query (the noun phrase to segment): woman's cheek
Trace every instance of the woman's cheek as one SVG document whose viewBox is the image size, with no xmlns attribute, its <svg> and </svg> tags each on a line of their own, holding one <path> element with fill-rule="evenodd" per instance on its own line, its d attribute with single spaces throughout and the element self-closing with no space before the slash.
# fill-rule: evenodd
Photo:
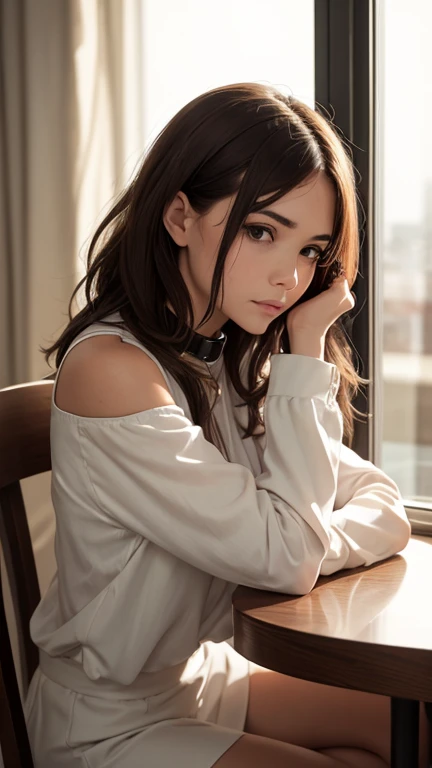
<svg viewBox="0 0 432 768">
<path fill-rule="evenodd" d="M 316 267 L 315 265 L 312 269 L 308 268 L 299 270 L 298 273 L 298 283 L 296 288 L 288 292 L 287 297 L 288 295 L 289 305 L 291 306 L 301 298 L 308 288 L 312 282 L 315 273 Z"/>
<path fill-rule="evenodd" d="M 311 266 L 306 265 L 306 266 L 302 272 L 300 281 L 303 287 L 301 292 L 303 293 L 306 291 L 312 282 L 316 271 L 316 263 Z"/>
</svg>

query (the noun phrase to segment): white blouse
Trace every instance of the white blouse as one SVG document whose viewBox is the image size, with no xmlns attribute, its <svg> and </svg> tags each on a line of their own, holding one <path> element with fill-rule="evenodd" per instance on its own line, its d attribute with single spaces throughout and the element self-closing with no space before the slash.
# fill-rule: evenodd
<svg viewBox="0 0 432 768">
<path fill-rule="evenodd" d="M 69 348 L 92 335 L 114 333 L 147 352 L 162 370 L 175 404 L 115 418 L 87 418 L 64 412 L 52 403 L 52 496 L 57 520 L 56 547 L 58 572 L 32 618 L 31 629 L 34 642 L 52 656 L 69 656 L 80 662 L 90 679 L 106 678 L 128 685 L 142 671 L 150 672 L 172 666 L 191 656 L 204 640 L 222 641 L 232 636 L 231 594 L 238 584 L 290 594 L 309 593 L 319 575 L 373 563 L 402 550 L 409 540 L 410 527 L 396 483 L 379 469 L 342 444 L 342 418 L 336 399 L 340 377 L 335 365 L 307 356 L 284 354 L 272 355 L 268 393 L 264 408 L 265 436 L 241 439 L 241 425 L 247 422 L 247 408 L 234 408 L 241 401 L 227 378 L 222 358 L 210 367 L 222 390 L 214 411 L 228 450 L 229 462 L 204 436 L 201 428 L 192 423 L 186 397 L 175 380 L 130 333 L 96 324 L 85 330 Z"/>
</svg>

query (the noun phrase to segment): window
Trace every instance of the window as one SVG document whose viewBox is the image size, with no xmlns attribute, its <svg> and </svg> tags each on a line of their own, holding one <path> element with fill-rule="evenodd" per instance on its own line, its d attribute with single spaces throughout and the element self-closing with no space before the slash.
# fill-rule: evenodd
<svg viewBox="0 0 432 768">
<path fill-rule="evenodd" d="M 405 498 L 431 508 L 429 515 L 432 522 L 432 159 L 430 151 L 430 124 L 432 116 L 432 99 L 430 30 L 432 25 L 432 5 L 429 0 L 386 0 L 378 6 L 377 20 L 378 67 L 377 72 L 381 109 L 377 114 L 378 143 L 382 157 L 377 178 L 381 193 L 381 203 L 377 223 L 380 243 L 382 271 L 382 359 L 381 363 L 382 387 L 382 466 L 397 482 Z"/>
<path fill-rule="evenodd" d="M 399 485 L 415 532 L 432 533 L 432 273 L 432 161 L 429 148 L 432 85 L 429 76 L 432 58 L 428 35 L 432 22 L 432 5 L 429 0 L 315 0 L 316 102 L 334 114 L 334 120 L 351 143 L 354 162 L 359 173 L 359 195 L 367 217 L 360 258 L 360 273 L 355 287 L 359 311 L 350 333 L 361 362 L 360 373 L 371 381 L 355 404 L 367 418 L 357 424 L 353 449 L 383 468 Z"/>
<path fill-rule="evenodd" d="M 313 106 L 314 100 L 314 0 L 272 0 L 265 7 L 261 0 L 219 0 L 217 4 L 195 0 L 145 0 L 144 6 L 142 38 L 145 55 L 143 113 L 146 141 L 151 141 L 175 113 L 193 98 L 212 88 L 231 83 L 249 81 L 268 82 L 277 86 Z"/>
</svg>

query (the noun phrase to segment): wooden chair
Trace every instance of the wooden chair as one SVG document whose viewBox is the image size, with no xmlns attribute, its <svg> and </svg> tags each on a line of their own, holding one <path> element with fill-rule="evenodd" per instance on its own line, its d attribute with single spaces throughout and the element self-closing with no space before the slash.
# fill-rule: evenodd
<svg viewBox="0 0 432 768">
<path fill-rule="evenodd" d="M 29 626 L 30 618 L 40 599 L 40 593 L 34 557 L 20 481 L 51 469 L 50 445 L 50 407 L 53 385 L 54 373 L 43 380 L 7 388 L 0 390 L 0 537 L 11 593 L 19 640 L 19 654 L 21 665 L 24 696 L 38 663 L 38 651 L 30 637 Z M 33 764 L 13 659 L 0 580 L 0 634 L 2 639 L 0 646 L 0 743 L 5 768 L 32 768 Z"/>
</svg>

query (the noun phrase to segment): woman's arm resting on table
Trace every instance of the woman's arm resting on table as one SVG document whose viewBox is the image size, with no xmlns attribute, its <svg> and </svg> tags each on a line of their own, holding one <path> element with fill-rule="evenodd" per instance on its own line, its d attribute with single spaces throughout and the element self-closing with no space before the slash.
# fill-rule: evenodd
<svg viewBox="0 0 432 768">
<path fill-rule="evenodd" d="M 380 469 L 370 462 L 364 460 L 344 444 L 341 449 L 337 490 L 331 528 L 331 545 L 321 565 L 320 575 L 329 575 L 344 568 L 353 568 L 363 565 L 367 566 L 384 559 L 404 549 L 409 540 L 411 529 L 397 485 Z"/>
</svg>

